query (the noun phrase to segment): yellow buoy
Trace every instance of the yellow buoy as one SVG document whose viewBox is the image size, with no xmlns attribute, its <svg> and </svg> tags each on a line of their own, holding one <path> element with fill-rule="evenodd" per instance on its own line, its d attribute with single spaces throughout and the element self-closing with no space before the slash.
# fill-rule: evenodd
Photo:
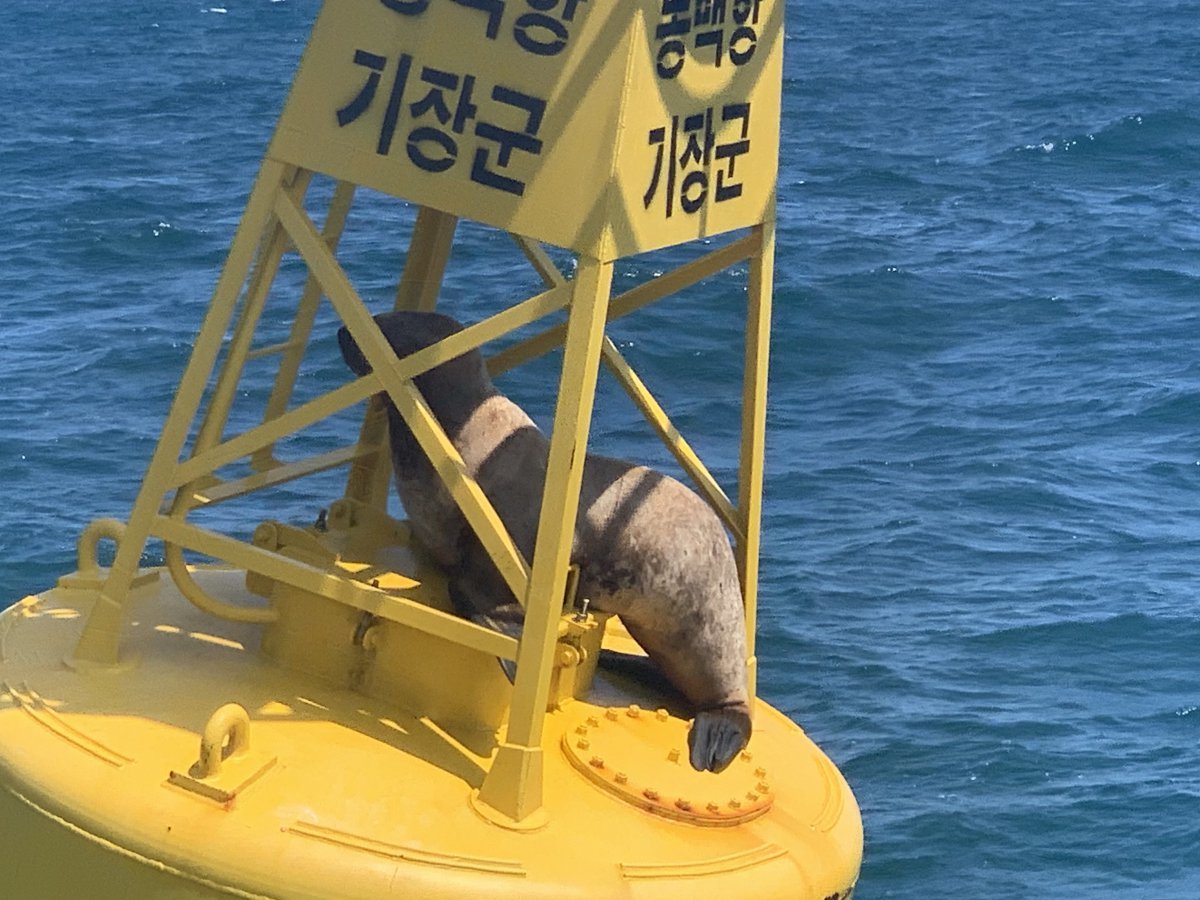
<svg viewBox="0 0 1200 900">
<path fill-rule="evenodd" d="M 601 664 L 602 652 L 639 652 L 618 620 L 577 605 L 569 557 L 598 369 L 602 362 L 631 397 L 734 539 L 745 611 L 752 697 L 782 46 L 783 0 L 599 2 L 595 0 L 338 0 L 322 10 L 129 520 L 93 522 L 80 538 L 78 571 L 0 614 L 0 821 L 5 827 L 5 890 L 19 897 L 792 897 L 846 900 L 857 880 L 863 841 L 858 807 L 841 773 L 795 724 L 758 699 L 750 745 L 719 775 L 687 765 L 688 710 L 667 690 Z M 605 324 L 736 264 L 748 270 L 739 490 L 727 495 L 605 332 Z M 563 353 L 536 548 L 526 560 L 411 381 L 444 360 L 564 312 L 565 317 L 488 358 L 494 375 L 561 347 Z M 395 307 L 429 311 L 437 302 L 459 216 L 511 232 L 546 288 L 406 359 L 397 361 L 337 258 L 337 247 L 360 185 L 416 202 L 419 209 Z M 450 607 L 443 573 L 426 559 L 407 525 L 388 516 L 389 456 L 381 392 L 396 406 L 526 613 L 521 640 L 457 617 Z M 200 522 L 208 509 L 339 468 L 347 472 L 344 492 L 310 528 L 261 518 L 228 535 Z M 304 403 L 292 403 L 293 388 L 324 296 L 376 370 Z M 295 252 L 307 268 L 308 283 L 290 303 L 291 331 L 284 344 L 255 345 L 258 324 L 283 258 Z M 702 239 L 708 244 L 688 264 L 614 297 L 613 263 L 632 254 Z M 285 460 L 304 444 L 288 437 L 371 397 L 356 441 L 336 450 Z M 226 433 L 248 361 L 277 359 L 276 381 L 256 427 Z M 323 225 L 313 222 L 311 184 L 333 182 Z M 577 265 L 568 280 L 539 242 L 573 251 Z M 164 541 L 164 568 L 138 567 L 150 539 Z M 98 541 L 118 544 L 111 569 L 97 564 Z M 511 684 L 495 660 L 516 662 Z"/>
</svg>

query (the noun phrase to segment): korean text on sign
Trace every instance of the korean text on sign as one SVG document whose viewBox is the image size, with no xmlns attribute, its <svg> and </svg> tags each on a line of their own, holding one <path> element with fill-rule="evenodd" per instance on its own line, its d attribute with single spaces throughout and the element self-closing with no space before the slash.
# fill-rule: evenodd
<svg viewBox="0 0 1200 900">
<path fill-rule="evenodd" d="M 570 25 L 574 22 L 581 4 L 587 4 L 587 0 L 465 0 L 379 0 L 383 5 L 394 12 L 408 16 L 418 16 L 426 12 L 432 3 L 449 3 L 476 11 L 481 14 L 484 33 L 489 40 L 497 40 L 503 31 L 510 35 L 520 48 L 529 53 L 541 56 L 555 56 L 567 47 L 570 37 Z"/>
<path fill-rule="evenodd" d="M 686 214 L 696 214 L 708 202 L 722 203 L 742 195 L 743 185 L 736 178 L 736 160 L 750 151 L 749 133 L 751 106 L 749 101 L 722 105 L 719 109 L 711 107 L 687 116 L 672 116 L 670 124 L 652 128 L 648 134 L 648 146 L 654 147 L 652 175 L 642 201 L 648 210 L 656 200 L 661 200 L 666 218 L 673 217 L 677 205 Z M 732 129 L 737 136 L 718 144 L 714 120 L 719 113 L 722 130 Z"/>
<path fill-rule="evenodd" d="M 389 156 L 397 132 L 402 130 L 406 156 L 417 167 L 429 173 L 444 173 L 458 163 L 463 142 L 473 138 L 469 178 L 478 184 L 519 196 L 523 195 L 526 184 L 513 173 L 515 153 L 539 156 L 544 143 L 537 137 L 547 108 L 545 100 L 500 84 L 479 86 L 476 76 L 418 64 L 407 52 L 393 59 L 358 48 L 352 62 L 368 71 L 358 94 L 335 113 L 339 127 L 351 125 L 376 104 L 385 75 L 390 81 L 376 149 L 378 155 Z M 399 4 L 403 0 L 380 0 L 386 4 Z M 409 0 L 416 5 L 430 0 Z"/>
<path fill-rule="evenodd" d="M 761 0 L 661 0 L 660 10 L 662 18 L 655 30 L 654 36 L 657 43 L 656 67 L 658 76 L 663 79 L 674 79 L 682 72 L 689 50 L 700 60 L 721 68 L 725 58 L 735 66 L 745 65 L 754 55 L 757 47 Z"/>
</svg>

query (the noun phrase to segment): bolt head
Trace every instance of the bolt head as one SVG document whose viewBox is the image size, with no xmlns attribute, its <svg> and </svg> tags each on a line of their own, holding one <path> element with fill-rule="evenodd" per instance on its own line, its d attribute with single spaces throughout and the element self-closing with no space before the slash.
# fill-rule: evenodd
<svg viewBox="0 0 1200 900">
<path fill-rule="evenodd" d="M 560 666 L 565 667 L 573 667 L 578 665 L 580 661 L 580 657 L 578 651 L 574 648 L 570 646 L 560 646 L 557 659 Z"/>
</svg>

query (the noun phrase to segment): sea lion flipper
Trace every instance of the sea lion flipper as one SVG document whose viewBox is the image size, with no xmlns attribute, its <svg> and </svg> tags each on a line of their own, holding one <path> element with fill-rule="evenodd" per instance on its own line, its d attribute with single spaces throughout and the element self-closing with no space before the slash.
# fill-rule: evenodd
<svg viewBox="0 0 1200 900">
<path fill-rule="evenodd" d="M 523 632 L 523 621 L 506 616 L 498 616 L 493 614 L 474 612 L 469 617 L 474 623 L 514 638 L 519 641 Z M 497 657 L 499 664 L 510 683 L 515 683 L 516 673 L 516 661 L 501 657 Z"/>
<path fill-rule="evenodd" d="M 688 736 L 689 760 L 693 768 L 699 771 L 721 772 L 728 766 L 749 741 L 751 730 L 751 719 L 743 704 L 734 706 L 701 711 L 697 713 Z"/>
</svg>

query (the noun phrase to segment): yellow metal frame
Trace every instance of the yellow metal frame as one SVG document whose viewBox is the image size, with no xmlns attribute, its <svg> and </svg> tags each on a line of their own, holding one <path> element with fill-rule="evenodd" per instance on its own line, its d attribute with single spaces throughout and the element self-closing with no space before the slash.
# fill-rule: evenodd
<svg viewBox="0 0 1200 900">
<path fill-rule="evenodd" d="M 182 551 L 195 551 L 326 598 L 519 663 L 507 731 L 478 799 L 517 823 L 541 808 L 542 734 L 597 376 L 603 361 L 734 536 L 743 585 L 748 638 L 754 640 L 773 239 L 773 223 L 764 223 L 727 245 L 617 297 L 610 297 L 613 263 L 581 258 L 576 276 L 568 282 L 537 243 L 516 238 L 548 289 L 403 360 L 397 360 L 334 255 L 353 198 L 352 186 L 338 183 L 322 234 L 302 206 L 312 174 L 268 160 L 263 166 L 128 523 L 120 536 L 116 557 L 72 658 L 78 667 L 117 666 L 128 601 L 145 543 L 153 537 L 165 541 L 167 566 L 181 592 L 206 612 L 236 621 L 267 623 L 277 618 L 274 609 L 238 607 L 205 595 L 189 576 Z M 273 448 L 285 437 L 381 392 L 386 391 L 431 459 L 446 486 L 526 610 L 525 638 L 520 642 L 418 603 L 188 523 L 190 511 L 338 467 L 349 467 L 346 497 L 380 507 L 385 504 L 390 466 L 380 404 L 369 403 L 358 443 L 292 463 L 278 461 Z M 605 324 L 730 266 L 749 261 L 749 274 L 740 475 L 737 502 L 729 498 L 604 331 Z M 444 359 L 484 344 L 565 308 L 568 319 L 491 356 L 488 367 L 497 374 L 561 346 L 564 352 L 537 543 L 532 561 L 524 558 L 411 380 Z M 373 366 L 373 373 L 288 410 L 288 404 L 321 296 L 327 296 Z M 433 309 L 455 231 L 456 218 L 424 207 L 418 215 L 396 301 L 397 308 Z M 252 338 L 281 258 L 290 246 L 299 252 L 310 272 L 286 343 L 254 350 Z M 269 354 L 282 357 L 262 423 L 230 438 L 223 435 L 246 361 Z M 190 451 L 182 454 L 212 373 L 218 374 Z M 255 473 L 235 480 L 220 480 L 218 469 L 248 459 Z M 218 372 L 216 359 L 231 323 L 234 335 Z M 746 663 L 753 678 L 753 651 Z"/>
<path fill-rule="evenodd" d="M 541 76 L 523 64 L 505 69 L 505 79 L 549 79 L 553 107 L 571 110 L 585 93 L 590 114 L 552 119 L 538 178 L 523 200 L 478 192 L 467 182 L 446 182 L 448 194 L 354 145 L 328 113 L 355 73 L 338 62 L 376 26 L 331 5 L 323 12 L 267 157 L 262 165 L 129 520 L 122 528 L 108 522 L 96 535 L 117 540 L 117 551 L 70 661 L 79 669 L 121 666 L 120 646 L 142 553 L 150 538 L 164 541 L 167 568 L 181 593 L 207 613 L 235 621 L 268 624 L 280 619 L 274 606 L 242 607 L 208 595 L 189 573 L 184 551 L 204 554 L 273 581 L 516 663 L 517 673 L 505 734 L 476 800 L 504 821 L 527 822 L 542 806 L 542 741 L 599 367 L 607 367 L 734 538 L 745 608 L 750 693 L 756 688 L 754 655 L 774 233 L 773 171 L 776 160 L 783 3 L 766 3 L 758 56 L 739 74 L 693 62 L 679 81 L 658 77 L 644 47 L 656 29 L 656 2 L 635 16 L 612 8 L 588 17 L 571 52 L 539 62 Z M 188 522 L 190 512 L 340 467 L 347 469 L 345 501 L 385 512 L 391 475 L 383 392 L 403 418 L 526 614 L 521 642 L 260 543 L 238 540 Z M 604 330 L 607 323 L 742 262 L 748 269 L 739 477 L 736 498 L 726 493 Z M 413 378 L 439 363 L 566 310 L 566 319 L 489 357 L 493 376 L 561 347 L 563 353 L 536 547 L 526 560 L 413 383 Z M 526 232 L 512 235 L 546 289 L 403 360 L 397 359 L 336 257 L 355 197 L 357 183 L 421 200 L 394 306 L 414 310 L 435 309 L 456 232 L 458 211 L 476 209 L 480 221 Z M 657 219 L 633 174 L 662 122 L 697 109 L 698 97 L 709 103 L 747 102 L 722 108 L 723 122 L 744 105 L 742 139 L 755 142 L 761 165 L 746 182 L 740 205 L 707 208 L 701 216 Z M 323 296 L 327 298 L 371 365 L 372 373 L 292 407 L 293 393 Z M 621 255 L 741 228 L 742 236 L 626 293 L 612 296 L 613 265 Z M 368 406 L 356 442 L 332 451 L 288 462 L 276 454 L 280 440 L 365 400 Z M 284 256 L 294 249 L 309 271 L 285 341 L 255 348 L 255 335 Z M 259 424 L 231 437 L 226 432 L 247 362 L 278 356 L 278 371 Z M 577 257 L 576 275 L 568 280 L 530 233 L 562 226 Z M 309 188 L 319 171 L 333 176 L 335 185 L 321 229 L 306 211 Z M 471 48 L 434 38 L 457 19 L 433 17 L 428 46 L 475 72 Z M 583 194 L 562 196 L 586 160 L 602 168 Z M 251 474 L 223 479 L 220 469 L 247 462 Z M 371 7 L 373 15 L 399 29 L 394 13 Z M 98 583 L 101 571 L 89 557 L 86 576 Z M 566 227 L 567 208 L 579 221 Z"/>
<path fill-rule="evenodd" d="M 602 360 L 734 536 L 742 578 L 749 646 L 753 647 L 757 581 L 773 237 L 771 222 L 653 281 L 611 299 L 612 263 L 582 258 L 575 279 L 567 281 L 536 242 L 516 238 L 547 284 L 547 290 L 404 360 L 397 360 L 334 256 L 354 190 L 338 183 L 322 234 L 301 205 L 312 175 L 268 160 L 263 167 L 115 557 L 72 659 L 76 666 L 118 666 L 120 638 L 138 561 L 149 538 L 164 540 L 168 567 L 182 593 L 207 612 L 233 620 L 266 623 L 276 618 L 274 609 L 238 607 L 205 595 L 187 573 L 184 548 L 490 654 L 518 660 L 509 727 L 478 799 L 518 823 L 541 808 L 541 739 L 597 376 Z M 444 613 L 186 522 L 190 511 L 338 467 L 349 466 L 346 497 L 379 506 L 385 505 L 390 464 L 380 406 L 370 403 L 357 444 L 286 464 L 274 457 L 279 440 L 380 392 L 386 390 L 517 597 L 526 605 L 525 638 L 520 642 Z M 489 358 L 492 373 L 504 372 L 561 345 L 564 353 L 537 544 L 532 561 L 526 561 L 413 384 L 411 378 L 464 350 L 475 348 L 566 307 L 569 318 Z M 604 331 L 604 324 L 733 265 L 750 263 L 739 489 L 735 506 Z M 328 297 L 373 366 L 373 373 L 288 410 L 295 379 L 322 294 Z M 396 302 L 400 308 L 433 309 L 452 242 L 455 217 L 424 208 L 418 216 Z M 287 343 L 252 350 L 253 333 L 284 251 L 294 245 L 310 270 Z M 261 424 L 231 438 L 223 434 L 245 363 L 269 353 L 281 355 L 279 371 Z M 241 298 L 233 336 L 187 458 L 182 452 Z M 241 479 L 222 481 L 218 469 L 248 459 L 256 472 Z M 173 491 L 168 513 L 158 512 Z M 746 663 L 753 678 L 753 650 Z"/>
</svg>

